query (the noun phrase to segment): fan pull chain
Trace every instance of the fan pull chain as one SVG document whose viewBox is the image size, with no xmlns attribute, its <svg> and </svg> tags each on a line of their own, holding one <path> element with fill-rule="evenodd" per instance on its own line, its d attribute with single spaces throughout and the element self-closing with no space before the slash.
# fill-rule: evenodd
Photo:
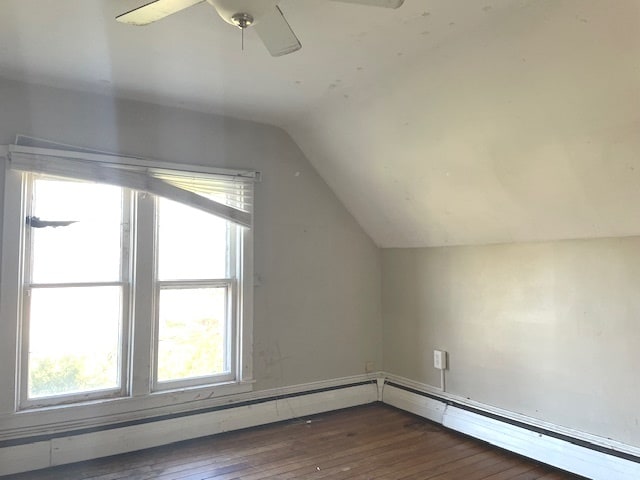
<svg viewBox="0 0 640 480">
<path fill-rule="evenodd" d="M 231 23 L 241 29 L 241 46 L 242 52 L 244 49 L 244 30 L 248 27 L 253 24 L 254 20 L 250 14 L 246 13 L 236 13 L 231 18 Z"/>
</svg>

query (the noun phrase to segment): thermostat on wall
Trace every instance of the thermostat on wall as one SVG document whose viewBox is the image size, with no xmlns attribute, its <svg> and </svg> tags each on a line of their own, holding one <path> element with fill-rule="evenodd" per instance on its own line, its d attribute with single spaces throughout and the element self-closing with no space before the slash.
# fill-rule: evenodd
<svg viewBox="0 0 640 480">
<path fill-rule="evenodd" d="M 445 351 L 438 350 L 434 350 L 434 368 L 442 370 L 445 370 L 447 367 L 447 352 Z"/>
</svg>

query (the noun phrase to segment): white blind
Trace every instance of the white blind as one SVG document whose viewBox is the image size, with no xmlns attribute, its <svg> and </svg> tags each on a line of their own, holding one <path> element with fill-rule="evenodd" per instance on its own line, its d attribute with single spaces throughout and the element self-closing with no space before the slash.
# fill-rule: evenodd
<svg viewBox="0 0 640 480">
<path fill-rule="evenodd" d="M 234 207 L 247 212 L 252 212 L 253 202 L 253 181 L 249 181 L 245 178 L 238 176 L 222 176 L 214 174 L 206 174 L 200 173 L 196 174 L 180 171 L 154 168 L 150 168 L 148 173 L 155 178 L 166 182 L 176 187 L 196 193 L 229 206 Z"/>
<path fill-rule="evenodd" d="M 9 145 L 9 168 L 16 170 L 115 185 L 149 193 L 192 206 L 245 227 L 252 227 L 253 185 L 257 173 L 244 171 L 222 173 L 208 173 L 185 166 L 166 168 L 158 162 L 153 162 L 123 157 L 68 150 L 50 149 Z"/>
</svg>

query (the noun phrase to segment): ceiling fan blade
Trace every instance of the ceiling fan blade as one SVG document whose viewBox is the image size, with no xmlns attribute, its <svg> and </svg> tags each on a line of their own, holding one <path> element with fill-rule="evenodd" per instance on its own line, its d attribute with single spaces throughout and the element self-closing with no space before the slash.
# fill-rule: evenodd
<svg viewBox="0 0 640 480">
<path fill-rule="evenodd" d="M 118 22 L 139 26 L 146 25 L 155 21 L 159 20 L 172 14 L 202 2 L 203 0 L 156 0 L 118 16 L 116 18 Z"/>
<path fill-rule="evenodd" d="M 399 8 L 404 2 L 404 0 L 332 0 L 337 1 L 345 3 L 352 3 L 365 5 L 370 6 L 382 7 L 387 8 L 394 8 L 392 9 Z"/>
<path fill-rule="evenodd" d="M 275 6 L 270 12 L 261 17 L 254 27 L 258 35 L 272 56 L 280 56 L 288 54 L 300 49 L 302 45 L 292 30 L 278 6 Z"/>
</svg>

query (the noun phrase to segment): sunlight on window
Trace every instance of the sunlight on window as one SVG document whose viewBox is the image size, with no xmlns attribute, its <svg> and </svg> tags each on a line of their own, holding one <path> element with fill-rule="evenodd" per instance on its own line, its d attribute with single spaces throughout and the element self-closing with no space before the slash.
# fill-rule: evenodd
<svg viewBox="0 0 640 480">
<path fill-rule="evenodd" d="M 129 220 L 122 188 L 93 183 L 34 176 L 31 207 L 27 216 L 44 221 L 73 221 L 69 226 L 47 226 L 26 222 L 32 261 L 26 261 L 28 330 L 27 383 L 29 399 L 120 388 L 121 384 L 122 348 L 125 321 L 124 288 L 128 288 L 129 274 L 123 271 L 123 247 Z M 187 381 L 231 373 L 231 318 L 228 308 L 233 282 L 229 265 L 232 226 L 229 222 L 194 208 L 162 198 L 156 198 L 156 274 L 158 327 L 156 333 L 157 375 L 153 382 Z M 153 248 L 153 230 L 148 230 L 146 248 Z"/>
<path fill-rule="evenodd" d="M 119 287 L 91 287 L 87 288 L 61 288 L 33 289 L 31 297 L 31 308 L 29 348 L 29 397 L 36 397 L 118 387 L 118 360 L 121 300 Z"/>
<path fill-rule="evenodd" d="M 226 310 L 227 288 L 200 288 L 198 289 L 183 289 L 161 290 L 160 294 L 159 309 L 158 381 L 165 381 L 219 374 L 223 373 L 229 369 L 225 364 Z"/>
<path fill-rule="evenodd" d="M 67 220 L 77 222 L 68 226 L 37 228 L 33 226 L 28 227 L 32 240 L 31 285 L 28 284 L 29 304 L 28 397 L 33 398 L 115 388 L 119 386 L 120 345 L 122 318 L 122 286 L 100 286 L 100 282 L 117 282 L 121 280 L 122 188 L 104 185 L 35 177 L 31 215 L 45 221 Z"/>
<path fill-rule="evenodd" d="M 66 282 L 118 281 L 120 279 L 122 188 L 97 184 L 47 179 L 37 179 L 35 183 L 32 215 L 42 220 L 65 220 L 77 222 L 65 227 L 30 228 L 33 244 L 33 264 L 32 279 L 33 283 Z"/>
<path fill-rule="evenodd" d="M 176 280 L 218 278 L 225 278 L 227 274 L 227 230 L 228 222 L 220 218 L 194 208 L 165 199 L 160 198 L 158 202 L 159 218 L 158 247 L 158 280 Z"/>
</svg>

